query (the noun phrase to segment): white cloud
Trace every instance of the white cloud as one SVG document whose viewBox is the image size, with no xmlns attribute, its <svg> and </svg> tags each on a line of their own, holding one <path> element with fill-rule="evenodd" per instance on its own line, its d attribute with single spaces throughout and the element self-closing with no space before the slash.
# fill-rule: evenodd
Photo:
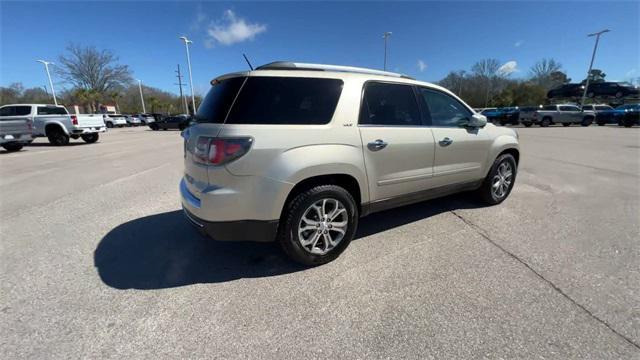
<svg viewBox="0 0 640 360">
<path fill-rule="evenodd" d="M 625 75 L 626 78 L 630 78 L 638 75 L 637 69 L 635 68 L 633 68 L 629 70 Z"/>
<path fill-rule="evenodd" d="M 417 65 L 420 72 L 425 72 L 423 71 L 427 68 L 427 64 L 424 61 L 419 59 L 417 62 Z"/>
<path fill-rule="evenodd" d="M 207 31 L 211 41 L 206 41 L 204 45 L 211 47 L 216 43 L 224 45 L 230 45 L 248 40 L 252 40 L 257 35 L 266 31 L 268 27 L 264 24 L 254 23 L 249 23 L 244 19 L 239 17 L 231 10 L 226 10 L 221 20 L 211 25 Z"/>
<path fill-rule="evenodd" d="M 520 47 L 524 42 L 523 40 L 519 40 L 515 42 L 514 45 L 516 47 Z"/>
<path fill-rule="evenodd" d="M 196 11 L 196 15 L 194 19 L 192 21 L 189 27 L 191 32 L 199 31 L 203 26 L 208 19 L 208 17 L 204 12 L 200 3 L 197 7 Z"/>
<path fill-rule="evenodd" d="M 519 70 L 517 67 L 517 62 L 512 60 L 507 62 L 501 66 L 499 68 L 497 72 L 498 74 L 502 75 L 507 76 L 515 72 L 518 72 Z"/>
</svg>

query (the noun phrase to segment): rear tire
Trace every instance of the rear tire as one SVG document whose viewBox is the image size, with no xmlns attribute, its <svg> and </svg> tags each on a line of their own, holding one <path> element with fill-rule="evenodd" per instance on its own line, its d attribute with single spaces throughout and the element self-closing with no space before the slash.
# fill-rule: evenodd
<svg viewBox="0 0 640 360">
<path fill-rule="evenodd" d="M 64 133 L 61 129 L 56 127 L 47 133 L 47 137 L 49 141 L 52 145 L 59 146 L 63 146 L 68 144 L 70 139 L 68 135 Z"/>
<path fill-rule="evenodd" d="M 515 159 L 511 154 L 503 154 L 496 159 L 481 186 L 477 191 L 481 199 L 486 203 L 490 205 L 495 205 L 500 203 L 508 197 L 515 183 L 517 172 L 517 167 Z"/>
<path fill-rule="evenodd" d="M 299 263 L 310 266 L 315 266 L 325 264 L 334 260 L 347 248 L 353 237 L 357 228 L 359 215 L 357 206 L 351 194 L 342 187 L 334 185 L 322 185 L 311 188 L 297 195 L 286 205 L 280 222 L 278 234 L 278 241 L 283 250 L 290 258 Z"/>
<path fill-rule="evenodd" d="M 547 117 L 546 117 L 541 120 L 540 125 L 542 127 L 547 127 L 551 125 L 551 118 Z"/>
<path fill-rule="evenodd" d="M 113 128 L 114 126 L 112 122 L 107 122 L 106 125 L 107 128 Z"/>
<path fill-rule="evenodd" d="M 91 134 L 81 135 L 81 138 L 87 143 L 93 143 L 97 142 L 99 138 L 99 134 L 97 133 L 93 133 Z"/>
<path fill-rule="evenodd" d="M 581 126 L 586 127 L 590 126 L 593 122 L 593 118 L 589 117 L 586 117 L 582 120 L 581 125 Z"/>
<path fill-rule="evenodd" d="M 23 148 L 23 144 L 17 143 L 11 143 L 9 144 L 3 144 L 2 147 L 8 152 L 13 152 L 21 150 Z"/>
<path fill-rule="evenodd" d="M 524 126 L 527 127 L 527 128 L 532 126 L 532 123 L 528 122 L 527 123 L 523 123 Z"/>
</svg>

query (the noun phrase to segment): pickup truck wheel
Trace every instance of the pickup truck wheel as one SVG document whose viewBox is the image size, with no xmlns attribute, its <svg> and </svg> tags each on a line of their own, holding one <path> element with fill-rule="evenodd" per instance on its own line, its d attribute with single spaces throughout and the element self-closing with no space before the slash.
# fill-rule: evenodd
<svg viewBox="0 0 640 360">
<path fill-rule="evenodd" d="M 480 188 L 478 189 L 478 193 L 483 201 L 491 205 L 499 204 L 507 198 L 511 191 L 515 182 L 517 171 L 516 163 L 514 157 L 510 154 L 503 154 L 495 160 L 488 174 Z"/>
<path fill-rule="evenodd" d="M 551 118 L 547 117 L 546 117 L 541 120 L 540 125 L 542 127 L 546 127 L 550 126 L 551 122 Z"/>
<path fill-rule="evenodd" d="M 522 124 L 526 127 L 531 127 L 532 125 L 532 123 L 528 122 L 526 122 Z"/>
<path fill-rule="evenodd" d="M 59 146 L 67 145 L 69 142 L 69 136 L 62 131 L 62 130 L 58 128 L 53 129 L 47 133 L 47 137 L 49 141 L 52 145 Z"/>
<path fill-rule="evenodd" d="M 23 148 L 23 144 L 17 143 L 11 143 L 9 144 L 3 144 L 2 147 L 8 152 L 13 152 L 21 150 Z"/>
<path fill-rule="evenodd" d="M 113 128 L 114 126 L 112 122 L 107 122 L 106 125 L 107 128 Z"/>
<path fill-rule="evenodd" d="M 570 126 L 572 124 L 568 123 L 562 123 L 563 126 L 566 127 Z"/>
<path fill-rule="evenodd" d="M 333 185 L 323 185 L 314 187 L 299 194 L 285 206 L 279 228 L 278 241 L 285 253 L 293 260 L 304 265 L 313 266 L 324 264 L 334 260 L 347 248 L 355 233 L 358 221 L 358 209 L 352 195 L 342 187 Z"/>
<path fill-rule="evenodd" d="M 581 125 L 581 126 L 586 127 L 590 126 L 593 122 L 593 118 L 591 117 L 586 117 L 582 120 Z"/>
<path fill-rule="evenodd" d="M 99 134 L 97 133 L 91 133 L 93 134 L 89 134 L 81 135 L 81 138 L 87 143 L 93 143 L 97 142 L 99 138 Z"/>
</svg>

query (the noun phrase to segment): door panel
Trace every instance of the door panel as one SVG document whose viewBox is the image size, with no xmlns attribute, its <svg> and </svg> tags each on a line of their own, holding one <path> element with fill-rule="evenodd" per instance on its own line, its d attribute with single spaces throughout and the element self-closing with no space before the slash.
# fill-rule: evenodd
<svg viewBox="0 0 640 360">
<path fill-rule="evenodd" d="M 436 141 L 435 159 L 434 166 L 434 186 L 441 186 L 478 180 L 482 179 L 484 175 L 484 171 L 483 167 L 486 161 L 491 143 L 490 139 L 485 129 L 471 129 L 447 127 L 433 127 L 433 134 Z M 442 142 L 446 137 L 452 142 L 448 145 Z"/>
<path fill-rule="evenodd" d="M 395 127 L 373 126 L 359 126 L 362 143 L 366 169 L 368 178 L 371 201 L 381 200 L 424 190 L 430 187 L 431 178 L 433 174 L 434 142 L 431 129 L 424 127 Z M 375 146 L 377 140 L 381 140 L 387 145 L 382 148 Z"/>
<path fill-rule="evenodd" d="M 459 100 L 448 94 L 436 89 L 426 88 L 419 88 L 419 94 L 424 109 L 425 121 L 431 125 L 435 143 L 435 155 L 433 168 L 434 176 L 431 184 L 436 187 L 474 181 L 482 179 L 487 155 L 491 146 L 491 142 L 486 130 L 482 128 L 467 128 L 460 125 L 463 121 L 471 119 L 472 112 Z"/>
</svg>

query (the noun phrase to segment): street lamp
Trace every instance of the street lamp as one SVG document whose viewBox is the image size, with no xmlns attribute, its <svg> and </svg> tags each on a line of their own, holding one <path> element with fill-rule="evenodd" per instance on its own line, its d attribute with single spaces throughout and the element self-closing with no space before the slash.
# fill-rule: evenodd
<svg viewBox="0 0 640 360">
<path fill-rule="evenodd" d="M 186 49 L 186 52 L 188 64 L 189 75 L 191 94 L 192 102 L 193 114 L 195 115 L 196 112 L 195 101 L 193 86 L 192 73 L 190 58 L 189 48 L 189 44 L 194 43 L 185 36 L 183 36 L 179 38 L 184 41 Z"/>
<path fill-rule="evenodd" d="M 586 82 L 583 94 L 581 100 L 581 108 L 583 108 L 590 80 L 591 73 L 594 60 L 600 37 L 603 33 L 610 32 L 610 30 L 609 29 L 605 29 L 596 33 L 588 34 L 588 37 L 596 36 L 596 40 L 593 51 L 588 71 L 587 76 Z"/>
<path fill-rule="evenodd" d="M 387 40 L 392 34 L 392 32 L 386 32 L 383 34 L 384 44 L 384 68 L 383 68 L 386 72 L 387 58 Z"/>
<path fill-rule="evenodd" d="M 54 65 L 54 63 L 45 61 L 43 60 L 37 60 L 37 62 L 44 64 L 45 68 L 48 78 L 54 101 L 54 103 L 56 106 L 58 105 L 56 97 L 54 88 L 53 87 L 51 76 L 49 70 L 48 65 Z"/>
<path fill-rule="evenodd" d="M 144 114 L 146 114 L 146 110 L 144 101 L 142 89 L 141 84 L 142 80 L 138 79 L 139 86 L 139 90 L 140 94 L 142 107 L 143 113 Z"/>
</svg>

